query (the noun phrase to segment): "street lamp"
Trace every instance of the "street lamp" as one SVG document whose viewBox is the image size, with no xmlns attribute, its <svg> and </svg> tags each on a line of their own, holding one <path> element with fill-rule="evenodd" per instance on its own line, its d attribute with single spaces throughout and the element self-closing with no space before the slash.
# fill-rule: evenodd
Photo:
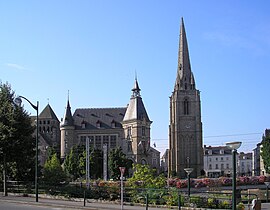
<svg viewBox="0 0 270 210">
<path fill-rule="evenodd" d="M 193 170 L 193 168 L 186 168 L 184 169 L 188 176 L 188 197 L 190 197 L 190 175 Z"/>
<path fill-rule="evenodd" d="M 236 210 L 236 157 L 237 149 L 241 146 L 242 142 L 230 142 L 225 144 L 227 145 L 226 146 L 230 148 L 231 150 L 232 148 L 232 154 L 233 176 L 232 188 L 233 192 L 232 197 L 233 195 L 232 202 L 233 200 L 232 205 L 232 210 Z"/>
<path fill-rule="evenodd" d="M 268 204 L 268 199 L 269 195 L 268 194 L 268 187 L 269 189 L 270 182 L 264 182 L 266 186 L 266 201 Z"/>
<path fill-rule="evenodd" d="M 35 190 L 36 198 L 36 202 L 38 202 L 38 131 L 39 133 L 38 126 L 39 128 L 38 111 L 39 103 L 37 100 L 37 105 L 35 105 L 26 98 L 22 96 L 17 96 L 14 101 L 17 106 L 21 106 L 22 100 L 23 99 L 25 99 L 36 111 L 36 151 L 35 170 Z"/>
</svg>

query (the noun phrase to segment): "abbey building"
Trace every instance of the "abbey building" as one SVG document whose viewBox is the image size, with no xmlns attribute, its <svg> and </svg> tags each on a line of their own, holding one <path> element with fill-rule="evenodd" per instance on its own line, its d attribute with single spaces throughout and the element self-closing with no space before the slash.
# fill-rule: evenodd
<svg viewBox="0 0 270 210">
<path fill-rule="evenodd" d="M 67 102 L 66 112 L 60 124 L 61 136 L 61 158 L 64 159 L 70 150 L 72 146 L 79 144 L 85 144 L 86 139 L 90 139 L 90 147 L 101 149 L 106 145 L 109 151 L 110 150 L 120 146 L 127 157 L 132 163 L 149 164 L 151 167 L 159 169 L 159 164 L 160 152 L 150 146 L 150 130 L 152 121 L 149 118 L 140 94 L 140 89 L 136 78 L 131 97 L 127 107 L 113 108 L 92 108 L 76 109 L 73 115 L 72 114 L 69 99 Z"/>
<path fill-rule="evenodd" d="M 193 168 L 191 176 L 194 177 L 201 175 L 203 168 L 203 158 L 202 135 L 201 108 L 200 95 L 200 91 L 196 89 L 195 79 L 191 67 L 187 41 L 183 19 L 182 19 L 180 30 L 177 74 L 173 92 L 170 98 L 170 114 L 169 137 L 169 145 L 168 170 L 169 176 L 175 176 L 183 178 L 186 176 L 185 168 Z"/>
<path fill-rule="evenodd" d="M 147 164 L 154 168 L 160 169 L 160 152 L 151 146 L 151 137 L 150 132 L 152 122 L 149 117 L 143 102 L 141 95 L 141 91 L 137 79 L 135 80 L 128 107 L 97 108 L 78 108 L 72 113 L 69 99 L 68 99 L 64 116 L 60 123 L 49 105 L 45 108 L 40 117 L 40 152 L 45 155 L 47 146 L 56 146 L 63 161 L 66 157 L 73 145 L 85 145 L 89 139 L 90 147 L 102 150 L 106 148 L 108 152 L 112 149 L 120 147 L 131 163 L 136 163 Z M 165 163 L 169 176 L 176 176 L 182 178 L 186 177 L 185 169 L 190 168 L 194 169 L 190 176 L 196 177 L 201 175 L 203 168 L 202 126 L 201 117 L 201 111 L 200 92 L 196 87 L 195 79 L 191 67 L 187 41 L 183 19 L 182 20 L 180 30 L 177 73 L 174 88 L 170 100 L 169 148 L 166 152 Z"/>
</svg>

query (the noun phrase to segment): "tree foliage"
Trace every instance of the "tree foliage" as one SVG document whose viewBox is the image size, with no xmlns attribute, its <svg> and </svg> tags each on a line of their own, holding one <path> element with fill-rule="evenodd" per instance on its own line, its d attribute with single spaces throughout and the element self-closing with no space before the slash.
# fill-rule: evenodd
<svg viewBox="0 0 270 210">
<path fill-rule="evenodd" d="M 261 155 L 264 163 L 264 168 L 265 166 L 266 173 L 270 173 L 270 137 L 267 137 L 263 136 L 262 143 Z"/>
<path fill-rule="evenodd" d="M 66 180 L 66 177 L 64 172 L 60 164 L 60 162 L 58 158 L 57 157 L 57 153 L 53 154 L 51 158 L 47 160 L 44 166 L 43 179 L 46 183 L 51 184 L 58 184 Z"/>
<path fill-rule="evenodd" d="M 33 137 L 34 128 L 31 124 L 31 119 L 26 111 L 21 107 L 15 106 L 14 101 L 15 95 L 11 88 L 10 84 L 2 84 L 1 82 L 0 87 L 0 162 L 1 168 L 6 169 L 6 174 L 10 179 L 19 180 L 34 180 L 35 156 L 35 140 Z"/>
<path fill-rule="evenodd" d="M 84 146 L 75 146 L 73 147 L 72 147 L 64 162 L 64 169 L 66 173 L 71 179 L 75 180 L 81 177 L 86 175 L 86 150 Z M 103 154 L 101 150 L 91 148 L 89 152 L 90 152 L 89 156 L 90 170 L 90 177 L 94 179 L 101 178 L 102 178 L 103 170 L 103 161 L 102 156 Z"/>
<path fill-rule="evenodd" d="M 151 169 L 149 166 L 149 165 L 134 164 L 133 167 L 134 172 L 133 176 L 129 179 L 128 178 L 128 182 L 131 187 L 150 188 L 163 188 L 166 184 L 166 179 L 163 174 L 156 176 L 156 169 Z"/>
<path fill-rule="evenodd" d="M 84 174 L 82 174 L 83 168 L 83 164 L 79 164 L 84 160 L 80 160 L 84 158 L 83 153 L 83 148 L 79 146 L 73 146 L 70 151 L 68 155 L 66 157 L 64 163 L 64 170 L 67 175 L 68 176 L 73 180 L 75 180 L 79 178 Z"/>
<path fill-rule="evenodd" d="M 123 153 L 121 148 L 118 148 L 111 150 L 109 154 L 108 167 L 109 165 L 110 177 L 113 179 L 119 179 L 120 175 L 121 175 L 120 172 L 119 167 L 124 167 L 126 168 L 124 176 L 125 176 L 128 174 L 128 170 L 131 166 L 130 167 L 129 163 L 128 159 L 127 159 L 125 154 Z"/>
</svg>

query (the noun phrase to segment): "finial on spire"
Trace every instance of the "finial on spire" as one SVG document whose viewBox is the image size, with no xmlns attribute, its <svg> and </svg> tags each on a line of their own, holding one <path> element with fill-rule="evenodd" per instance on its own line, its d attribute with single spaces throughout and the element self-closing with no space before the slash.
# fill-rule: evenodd
<svg viewBox="0 0 270 210">
<path fill-rule="evenodd" d="M 49 98 L 47 98 L 47 102 L 49 106 Z"/>
<path fill-rule="evenodd" d="M 68 91 L 68 98 L 67 98 L 69 102 L 69 89 Z"/>
<path fill-rule="evenodd" d="M 137 72 L 135 68 L 135 79 L 137 82 Z"/>
</svg>

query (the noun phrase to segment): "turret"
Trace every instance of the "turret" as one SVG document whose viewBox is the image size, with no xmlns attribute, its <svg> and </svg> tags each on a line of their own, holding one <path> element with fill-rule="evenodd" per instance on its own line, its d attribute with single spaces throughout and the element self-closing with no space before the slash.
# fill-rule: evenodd
<svg viewBox="0 0 270 210">
<path fill-rule="evenodd" d="M 146 164 L 150 162 L 148 159 L 147 154 L 150 148 L 150 127 L 152 122 L 149 118 L 141 97 L 140 90 L 137 79 L 135 79 L 134 86 L 132 90 L 132 94 L 122 123 L 127 141 L 128 141 L 128 156 L 133 156 L 133 162 Z"/>
<path fill-rule="evenodd" d="M 69 97 L 67 101 L 67 106 L 65 112 L 64 117 L 61 121 L 60 127 L 61 135 L 61 159 L 64 159 L 68 153 L 70 149 L 74 144 L 74 133 L 75 131 L 74 120 L 72 116 L 71 109 L 69 101 Z"/>
</svg>

